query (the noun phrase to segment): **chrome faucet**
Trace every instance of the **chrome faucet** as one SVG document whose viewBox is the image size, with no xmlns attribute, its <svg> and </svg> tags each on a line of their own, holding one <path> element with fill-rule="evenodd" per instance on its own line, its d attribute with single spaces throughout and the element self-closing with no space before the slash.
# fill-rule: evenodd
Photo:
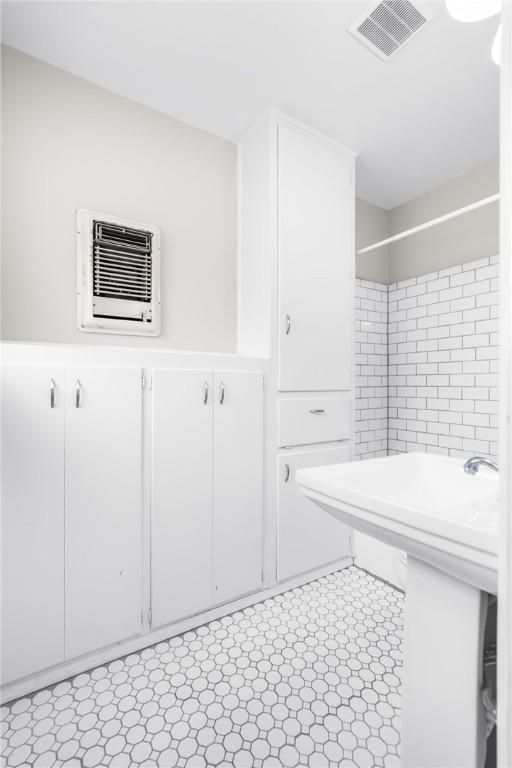
<svg viewBox="0 0 512 768">
<path fill-rule="evenodd" d="M 467 460 L 464 464 L 464 470 L 467 474 L 474 475 L 478 472 L 481 465 L 488 467 L 494 471 L 499 473 L 499 468 L 497 464 L 489 460 L 482 457 L 475 456 Z"/>
</svg>

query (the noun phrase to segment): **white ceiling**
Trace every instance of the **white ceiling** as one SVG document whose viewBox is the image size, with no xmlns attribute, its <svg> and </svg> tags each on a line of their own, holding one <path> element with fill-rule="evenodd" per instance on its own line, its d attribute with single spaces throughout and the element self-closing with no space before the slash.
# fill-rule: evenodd
<svg viewBox="0 0 512 768">
<path fill-rule="evenodd" d="M 266 107 L 273 106 L 332 136 L 361 153 L 358 162 L 358 195 L 385 208 L 391 208 L 495 156 L 498 151 L 498 69 L 490 60 L 490 48 L 498 18 L 474 24 L 460 24 L 449 18 L 441 1 L 427 4 L 436 11 L 434 20 L 388 62 L 382 62 L 346 33 L 346 28 L 368 5 L 364 2 L 316 2 L 3 2 L 3 42 L 52 64 L 214 134 L 236 141 L 250 124 Z"/>
</svg>

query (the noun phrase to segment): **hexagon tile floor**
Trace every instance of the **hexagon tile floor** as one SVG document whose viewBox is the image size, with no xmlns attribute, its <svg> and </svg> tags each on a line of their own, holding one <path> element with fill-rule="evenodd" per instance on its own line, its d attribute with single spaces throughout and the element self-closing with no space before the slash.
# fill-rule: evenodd
<svg viewBox="0 0 512 768">
<path fill-rule="evenodd" d="M 161 768 L 214 766 L 243 768 L 351 766 L 362 768 L 399 766 L 403 605 L 403 594 L 353 566 L 141 651 L 2 707 L 3 753 L 6 766 L 107 766 L 115 768 L 132 765 Z"/>
</svg>

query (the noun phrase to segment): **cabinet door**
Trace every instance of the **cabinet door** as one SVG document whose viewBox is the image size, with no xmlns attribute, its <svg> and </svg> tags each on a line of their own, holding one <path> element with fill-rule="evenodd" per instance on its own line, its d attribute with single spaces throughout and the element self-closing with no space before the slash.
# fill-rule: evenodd
<svg viewBox="0 0 512 768">
<path fill-rule="evenodd" d="M 212 372 L 156 369 L 152 374 L 152 474 L 151 497 L 151 598 L 153 627 L 166 624 L 209 607 L 213 602 L 212 550 L 212 449 L 213 433 Z"/>
<path fill-rule="evenodd" d="M 141 405 L 142 399 L 141 368 L 105 368 L 85 367 L 67 370 L 65 491 L 66 503 L 66 657 L 71 658 L 137 634 L 141 625 L 141 538 L 142 528 Z"/>
<path fill-rule="evenodd" d="M 23 365 L 8 365 L 3 368 L 2 389 L 2 682 L 8 682 L 61 662 L 64 658 L 64 401 L 62 369 Z"/>
<path fill-rule="evenodd" d="M 279 233 L 278 255 L 279 265 L 279 390 L 300 391 L 341 390 L 350 388 L 350 367 L 352 348 L 352 293 L 354 289 L 353 213 L 352 160 L 337 149 L 296 129 L 279 125 L 279 182 L 278 205 Z"/>
<path fill-rule="evenodd" d="M 214 372 L 214 477 L 213 536 L 215 599 L 217 604 L 260 588 L 262 582 L 263 512 L 263 375 L 258 372 Z"/>
<path fill-rule="evenodd" d="M 278 580 L 284 580 L 335 561 L 350 553 L 350 529 L 324 511 L 301 493 L 295 481 L 294 475 L 297 469 L 346 462 L 349 458 L 349 447 L 341 447 L 312 452 L 304 452 L 281 455 L 278 460 Z"/>
</svg>

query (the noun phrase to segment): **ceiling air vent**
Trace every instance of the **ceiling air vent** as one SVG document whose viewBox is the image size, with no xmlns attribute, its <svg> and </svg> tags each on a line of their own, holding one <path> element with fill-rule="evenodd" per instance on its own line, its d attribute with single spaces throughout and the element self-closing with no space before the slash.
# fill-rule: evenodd
<svg viewBox="0 0 512 768">
<path fill-rule="evenodd" d="M 157 335 L 160 331 L 160 235 L 159 228 L 90 211 L 80 210 L 77 216 L 77 260 L 78 292 L 77 315 L 78 326 L 82 331 L 144 335 Z"/>
<path fill-rule="evenodd" d="M 433 14 L 423 7 L 406 0 L 385 0 L 372 5 L 370 9 L 361 16 L 348 28 L 349 32 L 366 47 L 382 59 L 387 60 L 394 54 L 431 20 Z"/>
</svg>

